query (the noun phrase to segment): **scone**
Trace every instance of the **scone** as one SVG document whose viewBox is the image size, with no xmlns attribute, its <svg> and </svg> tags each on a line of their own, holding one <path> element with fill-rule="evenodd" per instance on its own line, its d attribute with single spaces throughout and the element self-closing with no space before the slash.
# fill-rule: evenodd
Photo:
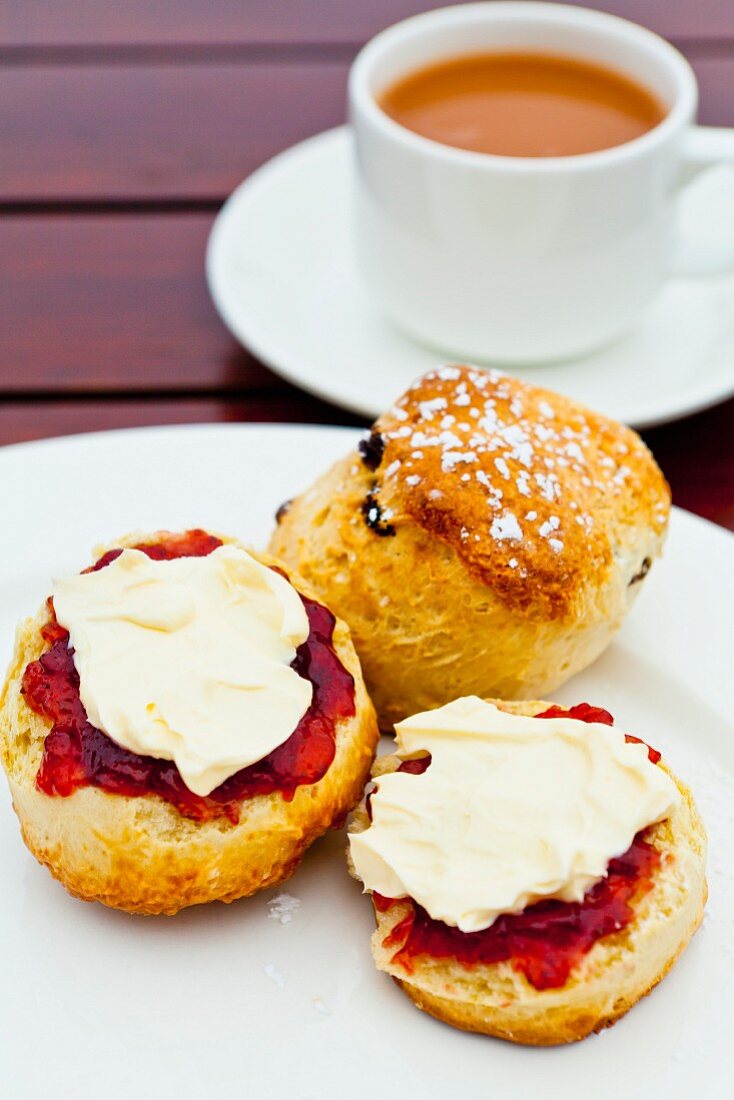
<svg viewBox="0 0 734 1100">
<path fill-rule="evenodd" d="M 452 366 L 425 375 L 375 424 L 368 438 L 280 512 L 269 550 L 301 574 L 314 591 L 348 623 L 381 727 L 466 694 L 524 700 L 545 696 L 598 657 L 618 630 L 664 540 L 670 505 L 669 487 L 647 448 L 634 432 L 563 397 L 495 372 Z"/>
<path fill-rule="evenodd" d="M 361 795 L 379 734 L 348 629 L 295 577 L 270 558 L 253 555 L 234 540 L 199 531 L 130 535 L 118 541 L 86 573 L 55 582 L 54 593 L 37 617 L 20 625 L 13 660 L 0 700 L 0 749 L 24 840 L 33 854 L 76 896 L 132 912 L 170 915 L 183 907 L 214 900 L 230 901 L 281 882 L 295 870 L 306 848 L 331 825 L 341 821 Z"/>
<path fill-rule="evenodd" d="M 667 974 L 701 922 L 706 896 L 705 866 L 706 836 L 690 793 L 647 745 L 613 730 L 609 713 L 583 704 L 568 711 L 539 702 L 494 704 L 465 698 L 429 714 L 415 716 L 398 727 L 399 754 L 377 759 L 374 791 L 355 813 L 350 832 L 350 869 L 372 894 L 377 926 L 371 946 L 375 961 L 422 1010 L 451 1025 L 524 1044 L 553 1045 L 577 1040 L 614 1023 Z"/>
</svg>

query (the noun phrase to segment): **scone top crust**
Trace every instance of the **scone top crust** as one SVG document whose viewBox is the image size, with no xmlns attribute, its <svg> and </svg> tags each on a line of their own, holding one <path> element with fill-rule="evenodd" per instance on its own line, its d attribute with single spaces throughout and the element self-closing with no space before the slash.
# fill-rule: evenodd
<svg viewBox="0 0 734 1100">
<path fill-rule="evenodd" d="M 635 432 L 566 398 L 496 372 L 451 365 L 424 375 L 375 423 L 364 461 L 374 469 L 375 495 L 383 521 L 398 527 L 403 515 L 452 546 L 471 574 L 490 587 L 509 606 L 523 610 L 533 605 L 548 617 L 562 617 L 570 611 L 582 587 L 602 583 L 616 553 L 623 553 L 641 528 L 661 537 L 669 518 L 670 488 L 646 446 Z"/>
</svg>

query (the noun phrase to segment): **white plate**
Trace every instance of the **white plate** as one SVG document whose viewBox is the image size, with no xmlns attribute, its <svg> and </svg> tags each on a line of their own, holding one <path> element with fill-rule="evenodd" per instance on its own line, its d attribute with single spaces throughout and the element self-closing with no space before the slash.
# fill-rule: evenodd
<svg viewBox="0 0 734 1100">
<path fill-rule="evenodd" d="M 355 269 L 350 223 L 353 165 L 351 134 L 345 127 L 314 137 L 278 156 L 239 187 L 225 204 L 213 227 L 207 254 L 207 277 L 212 298 L 230 331 L 275 371 L 307 390 L 371 418 L 379 415 L 414 378 L 448 358 L 414 343 L 383 319 L 368 298 Z M 634 333 L 606 351 L 577 361 L 509 371 L 533 382 L 567 394 L 623 422 L 642 428 L 664 422 L 712 405 L 734 392 L 734 276 L 671 280 Z"/>
<path fill-rule="evenodd" d="M 0 1093 L 4 1100 L 243 1097 L 342 1100 L 542 1097 L 647 1098 L 727 1097 L 733 1095 L 734 942 L 733 837 L 734 707 L 731 575 L 734 553 L 732 537 L 700 520 L 676 511 L 667 549 L 618 639 L 601 660 L 558 695 L 562 702 L 590 700 L 610 708 L 623 725 L 657 745 L 694 786 L 711 834 L 710 901 L 704 927 L 665 982 L 610 1031 L 564 1049 L 532 1050 L 457 1032 L 421 1014 L 370 961 L 371 908 L 345 870 L 341 833 L 318 841 L 286 889 L 302 903 L 289 925 L 268 918 L 270 892 L 236 904 L 194 908 L 174 918 L 134 918 L 71 898 L 25 850 L 6 793 L 0 799 Z M 212 526 L 264 546 L 276 507 L 353 444 L 354 434 L 340 429 L 230 426 L 151 429 L 44 442 L 0 451 L 0 508 L 5 536 L 0 543 L 0 638 L 8 656 L 14 623 L 45 597 L 51 575 L 76 569 L 87 560 L 93 544 L 136 528 Z"/>
</svg>

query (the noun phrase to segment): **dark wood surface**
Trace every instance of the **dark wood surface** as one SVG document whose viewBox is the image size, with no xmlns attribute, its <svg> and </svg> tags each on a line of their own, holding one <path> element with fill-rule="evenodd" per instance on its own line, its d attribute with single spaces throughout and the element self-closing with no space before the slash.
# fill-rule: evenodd
<svg viewBox="0 0 734 1100">
<path fill-rule="evenodd" d="M 451 0 L 254 0 L 63 0 L 4 0 L 0 12 L 0 46 L 18 49 L 90 46 L 187 46 L 206 49 L 214 45 L 246 45 L 291 46 L 337 44 L 356 46 L 389 24 L 413 14 L 449 5 Z M 636 21 L 678 41 L 715 41 L 734 36 L 734 8 L 729 0 L 610 0 L 595 0 L 593 6 L 580 0 L 566 0 L 579 5 L 599 8 Z"/>
<path fill-rule="evenodd" d="M 284 383 L 235 343 L 221 324 L 209 300 L 203 274 L 204 247 L 211 223 L 225 196 L 250 172 L 286 146 L 344 120 L 345 75 L 356 50 L 374 32 L 404 16 L 443 4 L 417 0 L 124 0 L 0 0 L 0 443 L 15 443 L 58 434 L 139 425 L 217 421 L 276 421 L 357 424 L 359 420 Z M 691 59 L 701 84 L 701 122 L 734 126 L 734 1 L 712 0 L 595 0 L 594 5 L 634 19 L 671 38 Z M 734 400 L 712 410 L 645 434 L 673 486 L 675 502 L 734 530 Z"/>
<path fill-rule="evenodd" d="M 250 172 L 283 148 L 343 121 L 348 60 L 286 63 L 223 60 L 218 63 L 159 63 L 19 65 L 0 68 L 0 134 L 7 136 L 14 155 L 4 161 L 0 181 L 0 203 L 57 201 L 121 203 L 134 201 L 218 203 Z M 695 62 L 702 95 L 701 121 L 713 125 L 734 124 L 734 48 L 731 57 L 702 57 Z"/>
</svg>

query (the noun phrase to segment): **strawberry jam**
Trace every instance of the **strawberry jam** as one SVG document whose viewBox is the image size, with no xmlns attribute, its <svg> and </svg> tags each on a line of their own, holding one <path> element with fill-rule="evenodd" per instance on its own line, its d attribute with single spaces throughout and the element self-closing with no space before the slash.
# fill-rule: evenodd
<svg viewBox="0 0 734 1100">
<path fill-rule="evenodd" d="M 45 794 L 67 796 L 79 787 L 91 785 L 112 793 L 130 796 L 157 795 L 177 808 L 182 815 L 200 821 L 224 817 L 236 824 L 243 799 L 278 792 L 289 802 L 298 786 L 319 781 L 334 759 L 336 722 L 355 713 L 353 678 L 338 659 L 333 647 L 334 616 L 323 606 L 302 596 L 310 627 L 309 637 L 297 650 L 292 667 L 313 685 L 312 703 L 289 739 L 261 760 L 239 771 L 206 796 L 196 795 L 185 786 L 174 762 L 138 755 L 119 746 L 88 721 L 79 693 L 79 680 L 67 631 L 57 623 L 50 600 L 51 618 L 41 631 L 50 648 L 37 660 L 28 665 L 23 676 L 23 693 L 30 708 L 54 724 L 45 741 L 43 757 L 35 783 Z M 207 556 L 222 542 L 199 529 L 137 547 L 153 559 L 164 560 L 186 556 Z M 112 549 L 91 568 L 104 568 L 122 552 Z"/>
<path fill-rule="evenodd" d="M 634 903 L 651 889 L 653 876 L 660 860 L 659 852 L 645 840 L 645 831 L 636 835 L 627 853 L 610 861 L 607 876 L 592 887 L 581 902 L 541 901 L 529 906 L 520 914 L 503 914 L 488 928 L 477 932 L 465 933 L 433 918 L 412 898 L 390 899 L 373 893 L 373 901 L 377 911 L 386 911 L 398 905 L 409 910 L 382 942 L 384 946 L 397 948 L 392 960 L 411 975 L 417 957 L 427 955 L 437 959 L 452 959 L 467 967 L 508 961 L 538 990 L 563 987 L 574 967 L 599 939 L 623 929 L 634 917 Z M 583 721 L 613 725 L 613 719 L 608 712 L 584 703 L 567 711 L 554 706 L 536 717 L 546 718 L 570 717 Z M 430 766 L 431 758 L 427 756 L 402 763 L 399 770 L 419 774 Z M 660 754 L 648 747 L 648 754 L 654 764 L 660 759 Z M 626 737 L 636 743 L 638 738 Z"/>
</svg>

